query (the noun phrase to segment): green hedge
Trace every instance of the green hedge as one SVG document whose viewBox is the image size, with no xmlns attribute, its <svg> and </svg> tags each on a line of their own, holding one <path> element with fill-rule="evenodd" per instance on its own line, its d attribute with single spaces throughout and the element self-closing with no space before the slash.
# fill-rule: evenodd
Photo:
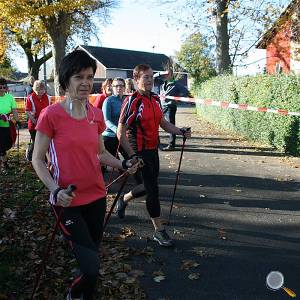
<svg viewBox="0 0 300 300">
<path fill-rule="evenodd" d="M 284 75 L 277 76 L 261 75 L 260 76 L 250 77 L 219 76 L 205 82 L 200 86 L 195 88 L 194 92 L 197 98 L 212 99 L 219 101 L 225 101 L 237 103 L 244 103 L 258 107 L 264 107 L 278 109 L 280 108 L 298 112 L 300 111 L 300 77 L 293 75 L 288 76 Z M 296 116 L 283 116 L 278 114 L 236 110 L 232 109 L 222 109 L 218 107 L 197 105 L 197 110 L 200 115 L 206 119 L 225 128 L 233 131 L 252 140 L 270 144 L 280 150 L 295 155 L 300 155 L 300 144 L 299 139 L 300 135 L 299 128 L 299 123 L 300 117 Z"/>
</svg>

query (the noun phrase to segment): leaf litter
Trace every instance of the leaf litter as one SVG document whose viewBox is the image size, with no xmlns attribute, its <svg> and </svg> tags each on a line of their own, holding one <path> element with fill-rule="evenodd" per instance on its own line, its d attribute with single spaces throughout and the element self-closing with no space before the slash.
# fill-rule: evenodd
<svg viewBox="0 0 300 300">
<path fill-rule="evenodd" d="M 12 167 L 5 176 L 0 176 L 0 198 L 6 200 L 0 202 L 0 252 L 1 256 L 0 265 L 1 274 L 0 279 L 1 291 L 0 300 L 29 299 L 32 291 L 34 282 L 47 244 L 51 235 L 55 221 L 48 204 L 48 195 L 46 188 L 32 199 L 41 186 L 41 182 L 37 178 L 31 166 L 21 159 L 18 166 L 16 159 L 16 151 L 9 151 L 9 159 Z M 131 258 L 137 251 L 126 246 L 122 241 L 135 235 L 134 230 L 126 225 L 119 234 L 112 237 L 108 233 L 104 237 L 100 250 L 101 262 L 100 278 L 97 288 L 96 299 L 146 299 L 145 292 L 139 287 L 139 278 L 144 276 L 144 272 L 131 266 Z M 48 261 L 34 299 L 58 300 L 63 298 L 68 287 L 76 275 L 77 265 L 66 242 L 61 234 L 57 233 L 51 249 Z M 148 258 L 154 253 L 150 249 L 144 249 L 144 253 Z M 24 157 L 25 148 L 20 150 L 20 157 Z M 30 204 L 24 209 L 26 202 Z M 110 196 L 108 201 L 114 198 Z"/>
</svg>

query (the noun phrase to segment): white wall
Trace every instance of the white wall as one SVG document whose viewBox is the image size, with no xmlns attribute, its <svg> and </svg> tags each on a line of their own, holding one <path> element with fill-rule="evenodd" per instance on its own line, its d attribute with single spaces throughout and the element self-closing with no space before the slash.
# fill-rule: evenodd
<svg viewBox="0 0 300 300">
<path fill-rule="evenodd" d="M 106 74 L 106 78 L 111 78 L 120 77 L 125 79 L 126 77 L 127 79 L 127 71 L 123 70 L 115 70 L 107 69 Z"/>
<path fill-rule="evenodd" d="M 296 74 L 300 74 L 300 43 L 291 42 L 291 71 L 295 72 Z"/>
</svg>

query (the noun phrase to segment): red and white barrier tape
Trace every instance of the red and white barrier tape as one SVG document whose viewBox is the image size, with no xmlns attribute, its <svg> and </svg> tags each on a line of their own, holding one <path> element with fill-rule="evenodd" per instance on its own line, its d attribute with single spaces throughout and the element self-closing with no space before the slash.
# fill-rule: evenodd
<svg viewBox="0 0 300 300">
<path fill-rule="evenodd" d="M 161 100 L 165 98 L 183 102 L 191 103 L 198 103 L 202 105 L 206 105 L 211 106 L 209 105 L 220 107 L 223 109 L 229 109 L 227 108 L 234 109 L 245 110 L 262 112 L 269 113 L 273 113 L 283 115 L 287 115 L 300 116 L 300 112 L 291 112 L 287 110 L 283 109 L 275 109 L 260 107 L 251 106 L 247 104 L 240 104 L 232 103 L 224 101 L 217 101 L 210 99 L 200 99 L 184 97 L 166 96 L 161 96 Z"/>
</svg>

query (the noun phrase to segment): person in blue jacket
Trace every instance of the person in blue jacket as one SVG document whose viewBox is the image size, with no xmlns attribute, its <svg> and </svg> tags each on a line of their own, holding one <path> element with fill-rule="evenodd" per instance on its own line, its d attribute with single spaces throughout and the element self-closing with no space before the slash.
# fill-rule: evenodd
<svg viewBox="0 0 300 300">
<path fill-rule="evenodd" d="M 125 79 L 117 77 L 113 80 L 112 85 L 113 91 L 113 95 L 106 98 L 103 104 L 102 109 L 106 126 L 106 128 L 102 135 L 103 137 L 105 147 L 111 154 L 117 158 L 119 158 L 119 151 L 123 157 L 127 159 L 129 158 L 126 152 L 119 145 L 119 141 L 117 137 L 117 128 L 121 111 L 121 107 L 124 100 L 127 96 L 124 96 L 125 88 Z M 132 199 L 140 197 L 146 194 L 141 176 L 141 175 L 138 171 L 134 176 L 137 185 L 130 191 L 123 195 L 119 200 L 117 204 L 116 212 L 120 219 L 125 217 L 125 209 L 127 205 L 124 200 L 128 201 Z M 101 171 L 104 171 L 103 167 Z"/>
<path fill-rule="evenodd" d="M 127 96 L 124 96 L 125 88 L 125 82 L 123 78 L 115 78 L 112 83 L 113 94 L 105 99 L 102 109 L 106 126 L 106 130 L 102 134 L 104 142 L 105 147 L 113 156 L 118 157 L 118 153 L 117 153 L 119 142 L 118 138 L 116 133 L 120 114 L 123 101 Z"/>
</svg>

